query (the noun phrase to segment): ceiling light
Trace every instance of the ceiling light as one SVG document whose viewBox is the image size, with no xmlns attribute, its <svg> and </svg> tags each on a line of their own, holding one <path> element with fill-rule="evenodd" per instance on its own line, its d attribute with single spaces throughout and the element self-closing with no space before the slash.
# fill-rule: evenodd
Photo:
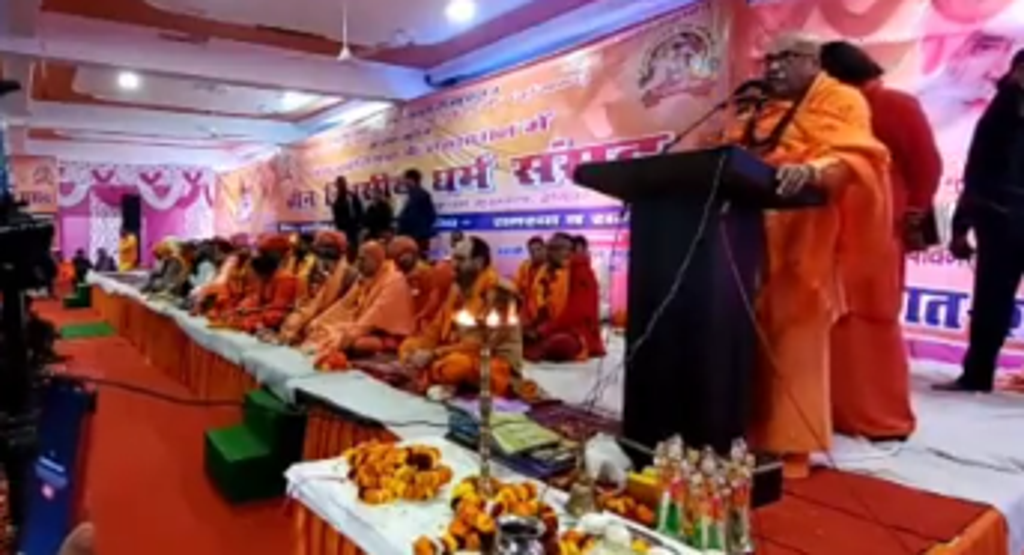
<svg viewBox="0 0 1024 555">
<path fill-rule="evenodd" d="M 475 17 L 477 8 L 475 0 L 451 0 L 446 9 L 446 15 L 451 22 L 458 23 L 465 23 L 470 21 Z"/>
<path fill-rule="evenodd" d="M 313 95 L 297 92 L 288 91 L 281 96 L 280 106 L 283 111 L 291 111 L 299 109 L 315 101 L 317 97 Z"/>
<path fill-rule="evenodd" d="M 119 87 L 124 90 L 131 91 L 138 90 L 141 86 L 141 77 L 136 73 L 128 71 L 123 71 L 118 74 L 117 82 Z"/>
</svg>

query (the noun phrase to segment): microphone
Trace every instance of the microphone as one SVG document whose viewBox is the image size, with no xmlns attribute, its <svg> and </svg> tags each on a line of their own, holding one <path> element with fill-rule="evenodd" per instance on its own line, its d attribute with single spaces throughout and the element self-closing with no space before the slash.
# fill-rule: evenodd
<svg viewBox="0 0 1024 555">
<path fill-rule="evenodd" d="M 678 134 L 676 138 L 671 141 L 662 148 L 658 155 L 665 154 L 684 140 L 719 112 L 733 105 L 743 106 L 760 104 L 767 100 L 767 93 L 769 89 L 767 82 L 757 79 L 751 79 L 741 84 L 725 99 L 716 104 L 709 110 Z"/>
</svg>

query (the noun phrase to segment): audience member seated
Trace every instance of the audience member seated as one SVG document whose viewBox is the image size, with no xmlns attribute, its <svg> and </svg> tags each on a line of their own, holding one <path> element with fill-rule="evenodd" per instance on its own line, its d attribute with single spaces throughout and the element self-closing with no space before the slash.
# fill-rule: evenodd
<svg viewBox="0 0 1024 555">
<path fill-rule="evenodd" d="M 72 260 L 72 265 L 74 269 L 74 284 L 77 285 L 84 283 L 87 275 L 92 268 L 92 264 L 83 249 L 77 249 Z"/>
<path fill-rule="evenodd" d="M 523 294 L 531 289 L 534 282 L 538 274 L 545 264 L 547 259 L 544 239 L 538 235 L 529 239 L 527 244 L 528 258 L 521 263 L 517 270 L 515 277 L 515 284 L 517 291 Z"/>
<path fill-rule="evenodd" d="M 120 237 L 118 245 L 118 271 L 123 272 L 127 272 L 132 271 L 138 268 L 139 258 L 139 250 L 137 237 L 127 229 L 122 228 L 120 232 Z"/>
<path fill-rule="evenodd" d="M 452 262 L 455 268 L 455 282 L 433 320 L 417 334 L 405 340 L 400 347 L 400 360 L 419 372 L 424 389 L 434 386 L 442 387 L 449 394 L 461 388 L 479 390 L 480 380 L 480 349 L 484 333 L 480 328 L 460 329 L 455 320 L 457 314 L 464 309 L 480 321 L 493 311 L 502 314 L 514 313 L 515 290 L 511 283 L 504 283 L 492 266 L 490 246 L 478 237 L 471 237 L 456 244 Z M 522 335 L 519 326 L 498 331 L 492 347 L 491 388 L 496 395 L 507 396 L 512 395 L 522 364 Z"/>
<path fill-rule="evenodd" d="M 400 236 L 391 240 L 388 246 L 389 257 L 405 276 L 413 297 L 415 321 L 417 330 L 431 322 L 449 292 L 455 277 L 451 263 L 443 262 L 432 265 L 422 259 L 422 255 L 417 242 L 412 237 Z"/>
<path fill-rule="evenodd" d="M 297 291 L 297 278 L 285 266 L 286 258 L 291 248 L 291 243 L 286 235 L 268 235 L 259 241 L 256 254 L 249 263 L 252 274 L 252 279 L 247 291 L 237 307 L 226 316 L 223 320 L 212 325 L 216 327 L 222 326 L 248 333 L 260 333 L 266 330 L 277 331 L 295 305 Z"/>
<path fill-rule="evenodd" d="M 338 301 L 310 324 L 307 336 L 301 347 L 302 351 L 314 357 L 314 363 L 318 368 L 335 370 L 347 368 L 348 355 L 356 357 L 368 357 L 384 351 L 396 349 L 400 341 L 415 331 L 412 295 L 404 275 L 387 259 L 385 247 L 374 240 L 361 245 L 356 263 L 360 276 L 355 285 Z"/>
<path fill-rule="evenodd" d="M 299 298 L 295 309 L 288 315 L 278 334 L 268 333 L 260 338 L 268 342 L 292 345 L 301 343 L 305 338 L 308 325 L 342 297 L 356 281 L 358 273 L 347 260 L 348 247 L 346 234 L 331 230 L 317 233 L 312 249 L 316 263 L 306 279 L 305 298 Z"/>
<path fill-rule="evenodd" d="M 287 269 L 295 275 L 299 280 L 299 291 L 298 295 L 300 300 L 307 298 L 308 294 L 306 288 L 308 287 L 309 277 L 317 263 L 317 260 L 313 253 L 313 246 L 315 239 L 314 235 L 307 233 L 293 235 L 292 242 L 292 249 L 286 262 Z"/>
<path fill-rule="evenodd" d="M 203 315 L 212 320 L 218 320 L 240 301 L 247 291 L 247 287 L 251 280 L 251 270 L 249 266 L 251 254 L 247 236 L 239 234 L 232 237 L 230 244 L 231 251 L 224 253 L 225 257 L 219 264 L 217 275 L 212 282 L 195 292 L 192 313 Z"/>
<path fill-rule="evenodd" d="M 94 271 L 101 272 L 111 273 L 118 272 L 117 263 L 105 248 L 98 248 L 96 259 L 94 266 Z"/>
<path fill-rule="evenodd" d="M 528 361 L 568 362 L 603 356 L 605 351 L 600 332 L 598 283 L 587 255 L 573 253 L 573 239 L 566 234 L 558 233 L 551 238 L 546 246 L 548 262 L 539 272 L 528 290 L 523 293 L 524 300 L 523 315 L 524 354 Z"/>
<path fill-rule="evenodd" d="M 181 256 L 179 241 L 173 238 L 165 238 L 154 247 L 153 253 L 156 261 L 156 265 L 150 274 L 147 282 L 142 291 L 147 294 L 159 296 L 173 296 L 188 279 L 191 271 L 187 263 Z"/>
</svg>

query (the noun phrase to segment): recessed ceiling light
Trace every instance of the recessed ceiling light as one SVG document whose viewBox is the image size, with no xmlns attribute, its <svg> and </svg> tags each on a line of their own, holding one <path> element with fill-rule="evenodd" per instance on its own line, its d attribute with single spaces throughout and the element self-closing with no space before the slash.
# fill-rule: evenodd
<svg viewBox="0 0 1024 555">
<path fill-rule="evenodd" d="M 141 77 L 136 73 L 128 71 L 123 71 L 118 74 L 117 82 L 119 87 L 124 90 L 133 91 L 139 89 L 141 86 Z"/>
<path fill-rule="evenodd" d="M 451 22 L 458 23 L 465 23 L 470 21 L 475 18 L 477 8 L 475 0 L 451 0 L 446 9 L 446 15 Z"/>
<path fill-rule="evenodd" d="M 280 104 L 282 110 L 287 111 L 292 111 L 302 108 L 316 100 L 316 96 L 304 93 L 289 91 L 282 94 Z"/>
</svg>

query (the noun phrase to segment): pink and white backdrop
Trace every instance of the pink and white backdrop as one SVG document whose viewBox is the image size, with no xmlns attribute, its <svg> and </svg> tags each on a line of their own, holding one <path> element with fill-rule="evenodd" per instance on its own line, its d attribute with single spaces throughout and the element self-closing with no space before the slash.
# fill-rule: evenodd
<svg viewBox="0 0 1024 555">
<path fill-rule="evenodd" d="M 116 253 L 121 223 L 121 199 L 124 195 L 137 194 L 142 198 L 142 232 L 140 240 L 143 250 L 144 261 L 149 262 L 152 245 L 161 238 L 171 236 L 186 238 L 208 237 L 213 234 L 213 211 L 216 174 L 209 168 L 160 165 L 154 166 L 61 162 L 59 166 L 60 181 L 59 196 L 59 226 L 61 230 L 61 249 L 68 257 L 78 249 L 84 249 L 92 258 L 100 247 Z"/>
</svg>

